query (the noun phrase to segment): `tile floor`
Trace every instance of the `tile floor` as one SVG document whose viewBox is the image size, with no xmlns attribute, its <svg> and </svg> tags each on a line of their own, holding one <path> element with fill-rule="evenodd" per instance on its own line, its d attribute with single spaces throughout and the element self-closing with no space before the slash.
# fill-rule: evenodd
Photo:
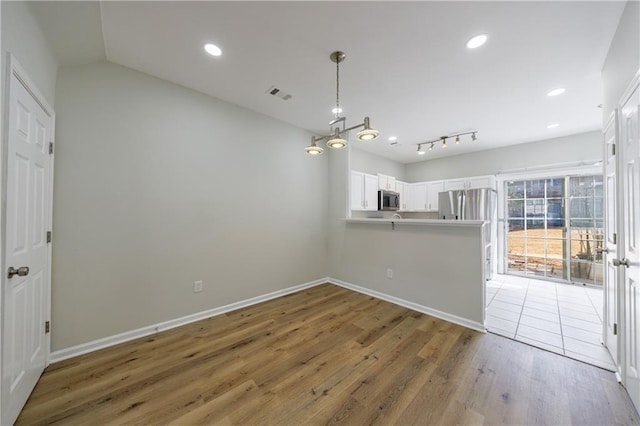
<svg viewBox="0 0 640 426">
<path fill-rule="evenodd" d="M 601 343 L 603 308 L 603 291 L 597 288 L 543 281 L 524 277 L 504 275 L 496 275 L 493 280 L 487 282 L 487 309 L 486 326 L 488 331 L 607 369 L 615 371 L 614 364 L 607 350 Z"/>
</svg>

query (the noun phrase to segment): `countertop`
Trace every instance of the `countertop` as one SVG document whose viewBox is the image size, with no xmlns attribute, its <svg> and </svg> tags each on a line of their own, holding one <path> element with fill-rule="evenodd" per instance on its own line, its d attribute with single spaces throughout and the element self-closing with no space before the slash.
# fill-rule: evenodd
<svg viewBox="0 0 640 426">
<path fill-rule="evenodd" d="M 370 218 L 348 218 L 344 220 L 348 223 L 367 223 L 374 224 L 413 225 L 441 226 L 450 227 L 480 227 L 489 221 L 475 220 L 455 220 L 433 219 L 414 219 Z"/>
</svg>

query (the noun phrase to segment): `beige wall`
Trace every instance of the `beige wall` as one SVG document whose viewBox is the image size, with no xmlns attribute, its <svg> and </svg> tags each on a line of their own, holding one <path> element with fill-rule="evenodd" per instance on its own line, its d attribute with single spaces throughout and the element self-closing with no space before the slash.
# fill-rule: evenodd
<svg viewBox="0 0 640 426">
<path fill-rule="evenodd" d="M 57 88 L 57 137 L 54 210 L 52 351 L 279 290 L 326 276 L 327 182 L 327 157 L 311 158 L 303 151 L 310 137 L 307 132 L 242 108 L 114 64 L 104 63 L 60 70 Z M 204 291 L 195 295 L 192 290 L 194 280 L 204 280 Z"/>
</svg>

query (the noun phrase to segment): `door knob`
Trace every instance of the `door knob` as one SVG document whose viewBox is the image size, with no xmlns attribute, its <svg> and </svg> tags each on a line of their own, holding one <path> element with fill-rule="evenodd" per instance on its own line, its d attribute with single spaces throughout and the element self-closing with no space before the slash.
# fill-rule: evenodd
<svg viewBox="0 0 640 426">
<path fill-rule="evenodd" d="M 630 265 L 629 260 L 625 258 L 621 259 L 614 259 L 613 262 L 614 266 L 624 266 L 628 268 Z"/>
<path fill-rule="evenodd" d="M 29 267 L 27 266 L 23 266 L 16 269 L 10 266 L 8 269 L 8 275 L 7 273 L 8 278 L 12 278 L 14 275 L 23 276 L 27 276 L 29 273 Z"/>
<path fill-rule="evenodd" d="M 596 253 L 607 253 L 608 255 L 609 251 L 609 248 L 603 248 L 599 247 L 595 249 Z"/>
</svg>

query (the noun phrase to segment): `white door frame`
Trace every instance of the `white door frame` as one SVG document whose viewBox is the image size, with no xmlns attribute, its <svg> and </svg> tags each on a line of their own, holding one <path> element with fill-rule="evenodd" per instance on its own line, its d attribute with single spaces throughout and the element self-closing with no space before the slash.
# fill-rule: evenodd
<svg viewBox="0 0 640 426">
<path fill-rule="evenodd" d="M 621 319 L 620 317 L 621 285 L 618 268 L 612 265 L 612 260 L 618 257 L 616 240 L 619 233 L 619 218 L 620 210 L 618 206 L 620 202 L 619 194 L 620 186 L 618 180 L 618 167 L 620 160 L 619 152 L 614 152 L 619 146 L 617 109 L 613 110 L 603 129 L 603 186 L 605 205 L 605 250 L 603 254 L 603 286 L 604 298 L 602 339 L 614 361 L 616 368 L 616 374 L 619 381 L 622 373 L 621 350 L 621 335 L 620 330 L 616 330 L 615 337 L 609 338 L 613 332 L 609 328 L 609 316 L 614 315 L 614 322 L 620 328 Z M 609 195 L 608 177 L 610 172 L 607 168 L 608 160 L 613 155 L 613 194 Z M 610 209 L 609 204 L 613 199 L 614 203 L 613 218 L 609 218 Z M 614 277 L 613 283 L 609 282 L 611 270 Z M 608 227 L 613 219 L 614 229 Z M 613 308 L 611 313 L 609 308 Z"/>
<path fill-rule="evenodd" d="M 4 312 L 6 282 L 7 278 L 5 273 L 6 269 L 4 255 L 6 248 L 6 217 L 7 165 L 8 135 L 9 99 L 11 76 L 14 75 L 23 85 L 45 112 L 51 121 L 51 142 L 55 143 L 55 114 L 54 110 L 14 56 L 9 51 L 5 60 L 7 65 L 3 90 L 2 115 L 2 121 L 3 125 L 1 138 L 2 142 L 0 152 L 1 195 L 0 204 L 0 318 L 3 318 Z M 45 303 L 46 309 L 45 316 L 50 322 L 51 314 L 51 271 L 52 245 L 48 243 L 47 252 L 47 268 L 48 272 L 45 284 Z M 52 230 L 53 177 L 54 173 L 54 155 L 50 156 L 50 167 L 47 221 L 47 230 Z M 50 359 L 50 332 L 45 336 L 45 366 L 49 365 Z M 0 349 L 4 343 L 3 327 L 0 327 Z M 4 351 L 0 350 L 0 377 L 2 377 L 2 355 Z M 0 401 L 2 401 L 2 389 L 0 385 Z M 0 404 L 0 418 L 2 418 L 2 404 Z"/>
</svg>

